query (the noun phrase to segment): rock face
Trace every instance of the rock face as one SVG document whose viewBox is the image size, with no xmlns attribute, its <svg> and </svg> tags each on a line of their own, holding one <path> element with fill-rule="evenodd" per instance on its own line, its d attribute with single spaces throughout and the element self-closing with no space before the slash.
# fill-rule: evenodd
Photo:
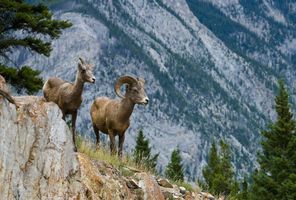
<svg viewBox="0 0 296 200">
<path fill-rule="evenodd" d="M 111 200 L 130 199 L 137 199 L 131 192 L 127 186 L 124 179 L 123 179 L 118 170 L 117 170 L 110 165 L 104 162 L 90 160 L 88 157 L 80 153 L 78 157 L 81 165 L 81 172 L 82 180 L 85 184 L 87 188 L 87 197 L 91 199 Z"/>
<path fill-rule="evenodd" d="M 153 175 L 130 167 L 124 167 L 124 171 L 117 169 L 110 164 L 103 161 L 90 159 L 87 155 L 80 153 L 75 153 L 70 130 L 66 124 L 62 119 L 62 114 L 57 105 L 53 103 L 45 102 L 43 98 L 30 96 L 24 97 L 14 97 L 18 107 L 9 103 L 0 96 L 0 200 L 5 199 L 20 199 L 24 200 L 39 199 L 82 199 L 105 200 L 119 200 L 123 199 L 134 200 L 150 200 L 155 199 L 159 200 L 170 199 L 191 199 L 199 200 L 205 197 L 201 193 L 185 191 L 186 189 L 172 184 L 167 180 L 160 178 L 156 179 Z"/>
<path fill-rule="evenodd" d="M 41 97 L 23 97 L 17 99 L 21 106 L 16 110 L 15 105 L 9 104 L 6 100 L 0 99 L 0 189 L 1 199 L 72 199 L 83 198 L 85 193 L 85 188 L 79 181 L 80 177 L 79 172 L 79 164 L 73 149 L 73 144 L 71 140 L 71 134 L 66 124 L 61 118 L 61 112 L 55 104 L 51 103 L 45 103 Z"/>
<path fill-rule="evenodd" d="M 156 199 L 160 200 L 164 200 L 164 196 L 162 192 L 161 191 L 159 186 L 154 178 L 145 173 L 139 173 L 135 176 L 140 180 L 139 182 L 139 186 L 143 189 L 144 193 L 144 200 Z"/>
</svg>

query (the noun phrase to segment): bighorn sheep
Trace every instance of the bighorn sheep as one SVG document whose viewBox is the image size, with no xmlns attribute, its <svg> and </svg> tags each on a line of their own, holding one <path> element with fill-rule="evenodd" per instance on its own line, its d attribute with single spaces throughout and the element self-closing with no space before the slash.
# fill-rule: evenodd
<svg viewBox="0 0 296 200">
<path fill-rule="evenodd" d="M 75 128 L 77 113 L 77 111 L 80 106 L 82 102 L 82 95 L 84 83 L 87 82 L 94 83 L 96 79 L 95 78 L 92 71 L 93 69 L 93 65 L 85 63 L 83 59 L 79 58 L 80 62 L 78 64 L 77 75 L 74 83 L 70 83 L 58 78 L 54 77 L 48 79 L 43 86 L 43 90 L 44 96 L 47 101 L 51 101 L 57 104 L 62 111 L 63 115 L 63 119 L 65 120 L 65 116 L 68 114 L 72 115 L 72 134 L 74 146 L 76 152 L 75 135 Z"/>
<path fill-rule="evenodd" d="M 113 100 L 106 97 L 101 97 L 96 99 L 92 104 L 90 112 L 92 120 L 93 128 L 96 135 L 96 143 L 98 147 L 100 140 L 99 131 L 109 135 L 110 141 L 110 148 L 112 154 L 116 153 L 115 136 L 118 135 L 119 137 L 119 141 L 118 143 L 119 149 L 118 153 L 119 157 L 122 157 L 122 150 L 125 137 L 125 132 L 130 125 L 130 121 L 129 119 L 133 111 L 135 104 L 148 104 L 149 99 L 146 94 L 144 89 L 144 85 L 145 81 L 141 78 L 136 78 L 129 76 L 122 76 L 116 81 L 114 89 L 117 95 L 123 99 L 120 101 Z M 126 91 L 125 95 L 121 94 L 120 87 L 124 84 L 126 84 Z"/>
</svg>

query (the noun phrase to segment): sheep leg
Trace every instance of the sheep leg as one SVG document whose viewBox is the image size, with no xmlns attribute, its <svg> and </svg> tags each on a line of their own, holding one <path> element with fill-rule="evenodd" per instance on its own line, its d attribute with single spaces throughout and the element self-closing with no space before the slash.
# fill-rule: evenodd
<svg viewBox="0 0 296 200">
<path fill-rule="evenodd" d="M 75 129 L 76 125 L 77 111 L 74 111 L 72 114 L 72 135 L 74 146 L 74 151 L 77 152 L 76 141 L 75 136 L 75 132 L 76 130 Z"/>
<path fill-rule="evenodd" d="M 121 134 L 120 136 L 119 134 L 119 139 L 118 144 L 119 148 L 118 153 L 119 158 L 122 159 L 122 153 L 123 145 L 125 138 L 125 134 Z"/>
<path fill-rule="evenodd" d="M 112 155 L 116 154 L 116 149 L 115 140 L 115 136 L 113 131 L 108 131 L 110 140 L 110 145 L 111 153 Z"/>
<path fill-rule="evenodd" d="M 100 138 L 99 131 L 95 124 L 93 124 L 93 128 L 96 136 L 96 147 L 98 150 L 100 142 Z"/>
</svg>

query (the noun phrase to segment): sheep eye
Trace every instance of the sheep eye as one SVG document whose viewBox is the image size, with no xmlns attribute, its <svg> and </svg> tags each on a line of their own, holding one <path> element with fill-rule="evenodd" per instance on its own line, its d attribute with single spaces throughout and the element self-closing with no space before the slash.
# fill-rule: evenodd
<svg viewBox="0 0 296 200">
<path fill-rule="evenodd" d="M 84 69 L 82 69 L 82 72 L 85 73 L 87 71 Z"/>
<path fill-rule="evenodd" d="M 135 93 L 139 93 L 137 89 L 133 89 L 133 90 Z"/>
</svg>

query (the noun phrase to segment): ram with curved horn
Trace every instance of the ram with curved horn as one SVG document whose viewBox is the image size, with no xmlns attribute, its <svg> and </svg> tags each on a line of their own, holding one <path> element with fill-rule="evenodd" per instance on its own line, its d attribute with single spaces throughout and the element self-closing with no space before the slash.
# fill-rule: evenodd
<svg viewBox="0 0 296 200">
<path fill-rule="evenodd" d="M 110 145 L 111 153 L 116 154 L 115 136 L 119 135 L 118 150 L 118 155 L 122 158 L 122 150 L 125 137 L 125 132 L 130 124 L 130 117 L 133 111 L 135 104 L 140 104 L 147 105 L 149 100 L 145 92 L 144 87 L 145 81 L 141 78 L 135 78 L 131 76 L 122 76 L 116 81 L 114 89 L 115 89 L 115 93 L 122 99 L 120 101 L 112 99 L 105 97 L 100 97 L 95 100 L 92 105 L 90 112 L 92 120 L 93 128 L 96 135 L 96 143 L 98 148 L 100 141 L 100 131 L 104 133 L 109 135 L 110 141 Z M 126 91 L 124 95 L 119 91 L 122 85 L 126 85 Z"/>
<path fill-rule="evenodd" d="M 75 82 L 73 83 L 68 82 L 56 77 L 52 77 L 48 79 L 45 83 L 43 87 L 43 93 L 46 100 L 53 102 L 57 104 L 61 110 L 63 114 L 63 119 L 65 120 L 66 115 L 69 114 L 72 116 L 72 134 L 75 152 L 76 151 L 75 136 L 75 127 L 77 115 L 78 108 L 79 108 L 82 102 L 82 94 L 85 82 L 94 83 L 96 79 L 93 74 L 93 65 L 87 63 L 81 58 L 79 58 L 76 77 Z"/>
</svg>

